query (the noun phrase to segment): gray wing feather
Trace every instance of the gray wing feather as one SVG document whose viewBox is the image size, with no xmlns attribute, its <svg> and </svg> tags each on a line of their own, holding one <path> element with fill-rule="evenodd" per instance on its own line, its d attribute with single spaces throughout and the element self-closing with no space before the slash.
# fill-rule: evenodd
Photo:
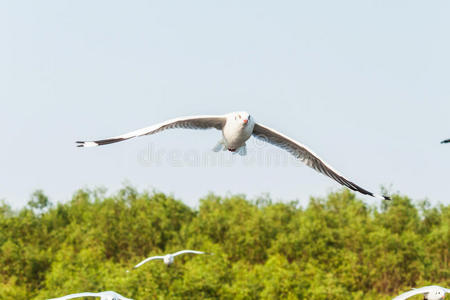
<svg viewBox="0 0 450 300">
<path fill-rule="evenodd" d="M 155 256 L 147 258 L 139 263 L 132 268 L 137 268 L 146 263 L 149 261 L 158 259 L 162 259 L 165 257 L 161 256 Z"/>
<path fill-rule="evenodd" d="M 384 196 L 379 196 L 372 193 L 350 181 L 331 167 L 310 149 L 296 141 L 272 129 L 260 124 L 256 123 L 252 135 L 259 139 L 281 148 L 287 151 L 308 166 L 321 173 L 331 178 L 352 190 L 360 192 L 360 193 L 388 200 L 391 198 Z"/>
<path fill-rule="evenodd" d="M 177 255 L 188 253 L 197 254 L 205 254 L 205 252 L 193 250 L 183 250 L 179 251 L 175 253 L 171 254 L 174 256 L 178 256 Z"/>
<path fill-rule="evenodd" d="M 101 293 L 97 293 L 85 292 L 84 293 L 80 293 L 72 294 L 57 298 L 47 299 L 50 300 L 64 300 L 76 298 L 83 297 L 89 297 L 87 296 L 96 297 L 100 297 L 101 295 Z"/>
<path fill-rule="evenodd" d="M 169 129 L 179 128 L 190 129 L 207 129 L 214 128 L 220 130 L 222 129 L 226 122 L 226 116 L 217 116 L 209 115 L 207 116 L 194 116 L 184 117 L 173 119 L 154 125 L 140 129 L 121 135 L 101 140 L 87 141 L 76 141 L 78 147 L 89 147 L 109 144 L 118 142 L 126 140 L 132 138 L 145 135 L 149 135 L 153 134 Z"/>
<path fill-rule="evenodd" d="M 436 286 L 425 286 L 427 287 L 423 287 L 415 289 L 412 290 L 401 294 L 393 299 L 394 300 L 404 300 L 413 296 L 421 294 L 426 294 L 433 290 L 434 289 L 439 288 Z"/>
</svg>

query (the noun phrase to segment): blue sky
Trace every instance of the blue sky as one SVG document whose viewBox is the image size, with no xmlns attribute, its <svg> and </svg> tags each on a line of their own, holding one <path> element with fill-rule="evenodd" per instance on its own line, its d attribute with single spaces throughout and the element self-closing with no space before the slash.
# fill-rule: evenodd
<svg viewBox="0 0 450 300">
<path fill-rule="evenodd" d="M 433 203 L 449 203 L 450 146 L 438 144 L 442 139 L 450 137 L 449 113 L 450 109 L 450 1 L 198 1 L 6 1 L 0 2 L 0 123 L 2 130 L 0 153 L 0 197 L 15 207 L 22 207 L 35 189 L 43 189 L 53 201 L 67 201 L 77 188 L 102 186 L 114 193 L 127 181 L 140 189 L 154 189 L 171 194 L 192 206 L 210 191 L 223 195 L 227 193 L 245 193 L 251 198 L 268 192 L 274 199 L 307 201 L 309 196 L 321 196 L 340 187 L 337 183 L 304 166 L 293 164 L 257 163 L 257 153 L 285 158 L 282 151 L 250 142 L 248 160 L 225 153 L 220 154 L 221 164 L 200 164 L 191 158 L 207 157 L 221 135 L 218 131 L 191 131 L 175 130 L 100 148 L 82 149 L 75 147 L 75 140 L 109 137 L 178 116 L 197 114 L 219 114 L 245 109 L 258 121 L 306 144 L 336 169 L 361 186 L 379 193 L 381 184 L 417 200 L 427 198 Z M 149 161 L 148 151 L 165 153 L 157 163 Z M 378 203 L 374 198 L 360 196 L 369 203 Z"/>
</svg>

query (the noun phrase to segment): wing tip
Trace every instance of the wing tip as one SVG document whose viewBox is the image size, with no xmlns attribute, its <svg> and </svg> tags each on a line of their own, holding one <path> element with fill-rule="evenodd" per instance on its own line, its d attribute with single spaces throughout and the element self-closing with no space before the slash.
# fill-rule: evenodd
<svg viewBox="0 0 450 300">
<path fill-rule="evenodd" d="M 386 200 L 391 201 L 392 200 L 391 197 L 383 195 L 379 196 L 377 195 L 376 197 L 382 200 Z"/>
<path fill-rule="evenodd" d="M 362 194 L 371 196 L 375 198 L 377 198 L 383 200 L 391 200 L 391 198 L 390 196 L 375 194 L 369 191 L 363 189 L 357 186 L 352 183 L 355 186 L 351 187 L 347 185 L 345 186 L 355 191 L 362 193 Z"/>
<path fill-rule="evenodd" d="M 390 201 L 392 200 L 390 196 L 381 195 L 370 193 L 371 196 L 382 200 L 386 200 Z"/>
<path fill-rule="evenodd" d="M 447 140 L 444 140 L 440 142 L 441 144 L 450 143 L 450 139 L 445 139 Z"/>
<path fill-rule="evenodd" d="M 99 145 L 98 143 L 90 141 L 76 141 L 77 145 L 77 147 L 94 147 Z"/>
</svg>

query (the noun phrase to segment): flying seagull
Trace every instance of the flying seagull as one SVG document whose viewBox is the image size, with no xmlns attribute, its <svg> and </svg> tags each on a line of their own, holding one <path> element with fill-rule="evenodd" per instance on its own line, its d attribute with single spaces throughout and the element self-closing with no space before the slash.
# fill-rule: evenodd
<svg viewBox="0 0 450 300">
<path fill-rule="evenodd" d="M 395 300 L 403 300 L 411 297 L 415 295 L 423 294 L 424 296 L 424 300 L 442 300 L 446 297 L 445 296 L 446 293 L 450 293 L 450 289 L 445 288 L 438 286 L 427 286 L 419 288 L 418 288 L 404 293 L 392 299 Z"/>
<path fill-rule="evenodd" d="M 247 112 L 235 112 L 224 115 L 207 115 L 182 117 L 173 119 L 154 125 L 117 136 L 101 140 L 89 141 L 76 141 L 78 147 L 91 147 L 119 142 L 135 137 L 154 134 L 167 129 L 177 128 L 196 129 L 207 129 L 214 128 L 222 131 L 222 138 L 212 150 L 216 152 L 221 150 L 235 152 L 241 155 L 246 155 L 246 142 L 252 135 L 261 140 L 281 148 L 285 150 L 304 163 L 315 170 L 333 179 L 342 185 L 347 187 L 351 190 L 382 199 L 391 200 L 386 196 L 380 196 L 364 189 L 349 180 L 335 170 L 306 146 L 268 127 L 256 122 Z"/>
<path fill-rule="evenodd" d="M 147 258 L 139 263 L 133 267 L 133 269 L 137 268 L 146 263 L 149 261 L 153 260 L 162 259 L 164 263 L 168 266 L 170 266 L 174 261 L 174 257 L 179 255 L 188 253 L 197 254 L 211 254 L 200 251 L 190 250 L 182 250 L 171 254 L 167 254 L 163 256 L 155 256 Z"/>
<path fill-rule="evenodd" d="M 100 297 L 100 300 L 134 300 L 125 297 L 113 291 L 104 291 L 106 292 L 102 292 L 96 293 L 88 292 L 72 294 L 57 298 L 47 299 L 50 300 L 64 300 L 83 297 Z"/>
<path fill-rule="evenodd" d="M 446 140 L 441 141 L 441 144 L 448 143 L 450 143 L 450 139 L 446 139 Z"/>
</svg>

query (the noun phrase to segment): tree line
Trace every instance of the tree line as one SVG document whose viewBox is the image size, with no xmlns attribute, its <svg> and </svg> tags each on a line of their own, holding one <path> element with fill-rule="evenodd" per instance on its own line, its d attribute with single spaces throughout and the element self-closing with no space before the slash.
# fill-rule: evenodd
<svg viewBox="0 0 450 300">
<path fill-rule="evenodd" d="M 68 202 L 52 204 L 41 190 L 35 192 L 26 206 L 19 210 L 14 210 L 4 202 L 0 203 L 0 299 L 45 299 L 79 292 L 113 290 L 132 299 L 284 299 L 388 299 L 412 287 L 434 284 L 450 286 L 449 246 L 450 242 L 450 205 L 430 205 L 427 201 L 415 202 L 405 196 L 397 195 L 377 206 L 361 200 L 347 190 L 330 193 L 324 198 L 311 198 L 304 208 L 297 202 L 274 202 L 268 196 L 250 200 L 243 195 L 221 197 L 211 193 L 199 201 L 198 208 L 191 208 L 173 197 L 160 193 L 140 192 L 128 185 L 110 197 L 100 189 L 93 190 L 81 189 Z M 213 252 L 213 256 L 199 255 L 186 255 L 177 257 L 174 264 L 167 268 L 161 261 L 153 261 L 127 273 L 136 263 L 149 256 L 175 252 L 182 249 L 190 249 Z"/>
</svg>

